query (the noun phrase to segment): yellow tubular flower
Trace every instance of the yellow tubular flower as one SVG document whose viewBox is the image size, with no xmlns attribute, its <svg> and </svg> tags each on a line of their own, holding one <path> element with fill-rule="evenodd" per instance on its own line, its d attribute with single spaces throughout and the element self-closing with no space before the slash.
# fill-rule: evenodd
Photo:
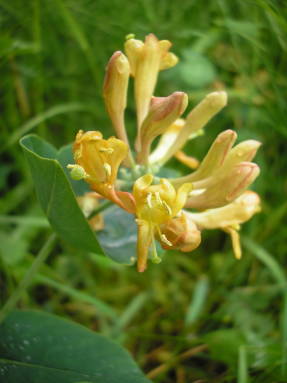
<svg viewBox="0 0 287 383">
<path fill-rule="evenodd" d="M 260 199 L 256 192 L 249 191 L 245 191 L 242 195 L 229 204 L 219 208 L 211 209 L 201 213 L 197 213 L 183 212 L 188 221 L 195 223 L 200 230 L 205 229 L 221 229 L 230 234 L 232 241 L 235 256 L 240 259 L 241 253 L 240 239 L 238 231 L 241 224 L 251 219 L 254 214 L 260 212 Z"/>
<path fill-rule="evenodd" d="M 198 181 L 202 179 L 206 178 L 212 175 L 214 171 L 221 167 L 224 162 L 231 149 L 233 144 L 237 138 L 237 134 L 231 130 L 226 130 L 218 135 L 214 141 L 205 157 L 196 171 L 186 176 L 170 180 L 173 184 L 173 185 L 177 186 L 185 182 L 191 182 Z"/>
<path fill-rule="evenodd" d="M 130 205 L 128 200 L 132 201 L 128 194 L 123 192 L 116 192 L 114 188 L 119 166 L 126 157 L 128 150 L 127 144 L 120 140 L 114 137 L 111 137 L 107 140 L 103 139 L 101 133 L 97 131 L 92 131 L 84 132 L 80 130 L 77 135 L 74 144 L 73 149 L 76 165 L 68 165 L 68 168 L 71 168 L 73 173 L 74 169 L 79 173 L 82 173 L 82 178 L 89 183 L 92 189 L 106 198 L 111 200 L 126 210 L 130 210 Z"/>
<path fill-rule="evenodd" d="M 139 178 L 135 183 L 133 189 L 133 195 L 135 200 L 138 229 L 137 258 L 138 256 L 138 271 L 143 272 L 146 267 L 149 248 L 151 243 L 153 243 L 153 251 L 154 261 L 158 260 L 154 243 L 155 233 L 159 236 L 160 240 L 168 245 L 172 246 L 172 245 L 161 232 L 160 227 L 163 224 L 169 221 L 178 214 L 184 205 L 188 194 L 192 188 L 192 184 L 184 184 L 176 191 L 169 181 L 165 179 L 161 179 L 159 184 L 155 185 L 152 185 L 153 177 L 151 174 L 147 174 Z"/>
<path fill-rule="evenodd" d="M 138 124 L 138 131 L 140 127 L 148 112 L 151 98 L 154 92 L 155 87 L 159 71 L 174 66 L 178 61 L 176 56 L 172 53 L 168 52 L 172 44 L 166 40 L 159 41 L 155 35 L 150 34 L 145 37 L 145 42 L 134 39 L 128 39 L 125 44 L 125 51 L 130 63 L 132 77 L 133 75 L 135 79 L 135 94 L 137 114 Z"/>
<path fill-rule="evenodd" d="M 186 119 L 185 125 L 179 134 L 173 146 L 169 152 L 160 160 L 161 164 L 163 164 L 169 160 L 172 156 L 184 146 L 190 135 L 203 128 L 215 114 L 217 114 L 227 103 L 227 96 L 226 92 L 223 91 L 219 92 L 214 92 L 207 95 L 189 114 Z"/>
<path fill-rule="evenodd" d="M 106 108 L 111 119 L 118 138 L 125 142 L 128 146 L 128 140 L 124 123 L 124 111 L 126 107 L 127 99 L 127 92 L 130 70 L 129 62 L 125 55 L 121 51 L 117 51 L 111 57 L 106 68 L 106 73 L 104 81 L 103 92 Z"/>
<path fill-rule="evenodd" d="M 233 148 L 231 148 L 236 138 L 236 133 L 231 130 L 228 130 L 218 135 L 204 159 L 196 171 L 187 176 L 171 180 L 172 184 L 177 187 L 183 183 L 188 182 L 193 182 L 194 189 L 187 203 L 187 207 L 195 207 L 201 209 L 207 209 L 222 206 L 230 202 L 235 198 L 240 195 L 259 174 L 259 170 L 258 166 L 247 161 L 252 160 L 261 144 L 261 143 L 255 140 L 250 140 L 244 141 Z"/>
<path fill-rule="evenodd" d="M 220 207 L 229 203 L 242 194 L 251 183 L 256 179 L 260 172 L 259 168 L 256 164 L 248 162 L 242 162 L 234 167 L 227 172 L 220 173 L 218 177 L 214 176 L 208 178 L 194 183 L 194 190 L 190 194 L 185 207 L 201 209 L 202 210 Z"/>
<path fill-rule="evenodd" d="M 156 98 L 157 97 L 152 98 L 151 106 L 149 112 L 142 125 L 140 132 L 140 138 L 138 142 L 138 149 L 139 151 L 137 159 L 139 164 L 148 164 L 149 160 L 150 146 L 154 139 L 159 135 L 165 132 L 171 124 L 173 124 L 184 111 L 186 109 L 188 98 L 186 94 L 182 92 L 175 92 L 168 97 Z"/>
<path fill-rule="evenodd" d="M 200 245 L 202 230 L 219 228 L 230 235 L 236 259 L 241 257 L 241 251 L 239 231 L 241 224 L 249 219 L 260 210 L 260 200 L 256 193 L 246 190 L 259 174 L 259 167 L 252 161 L 261 143 L 255 140 L 246 140 L 234 146 L 238 135 L 231 129 L 224 131 L 217 136 L 201 163 L 182 150 L 187 141 L 201 135 L 206 124 L 227 105 L 227 95 L 225 91 L 212 92 L 190 111 L 185 120 L 180 118 L 187 107 L 188 97 L 186 93 L 177 91 L 166 97 L 153 97 L 158 76 L 160 71 L 174 66 L 178 60 L 176 56 L 170 52 L 171 44 L 168 40 L 159 40 L 154 34 L 148 34 L 144 41 L 138 40 L 132 35 L 127 36 L 125 46 L 125 54 L 120 51 L 114 53 L 107 64 L 103 90 L 106 109 L 110 117 L 117 136 L 105 140 L 99 131 L 78 132 L 73 147 L 75 164 L 68 165 L 73 179 L 86 181 L 93 192 L 79 199 L 79 203 L 87 218 L 91 217 L 90 212 L 94 211 L 99 198 L 106 198 L 135 216 L 138 234 L 137 245 L 137 268 L 140 273 L 146 270 L 149 254 L 154 263 L 160 262 L 156 247 L 156 239 L 164 249 L 172 249 L 184 252 L 191 252 Z M 134 91 L 137 121 L 137 133 L 134 147 L 136 155 L 134 160 L 129 144 L 124 121 L 124 115 L 127 103 L 128 82 L 131 75 L 134 79 Z M 172 179 L 160 179 L 147 172 L 157 174 L 162 166 L 173 156 L 186 165 L 195 170 L 186 176 Z M 89 223 L 96 229 L 102 226 L 103 222 L 96 217 Z M 151 147 L 157 137 L 158 143 L 154 151 L 150 153 Z M 184 212 L 183 207 L 199 210 L 196 212 Z M 117 180 L 119 168 L 121 164 L 120 176 Z"/>
</svg>

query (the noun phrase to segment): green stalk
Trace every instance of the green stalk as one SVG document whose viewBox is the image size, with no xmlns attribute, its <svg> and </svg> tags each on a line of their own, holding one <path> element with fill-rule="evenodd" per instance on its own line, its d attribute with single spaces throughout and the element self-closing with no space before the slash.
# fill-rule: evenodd
<svg viewBox="0 0 287 383">
<path fill-rule="evenodd" d="M 97 215 L 101 212 L 105 210 L 112 205 L 114 204 L 110 201 L 108 200 L 103 202 L 90 214 L 91 215 L 87 218 L 90 219 Z"/>
<path fill-rule="evenodd" d="M 56 234 L 51 234 L 47 241 L 46 241 L 35 258 L 31 266 L 26 273 L 23 278 L 14 292 L 9 298 L 2 308 L 0 312 L 0 325 L 7 315 L 15 306 L 21 297 L 23 293 L 27 288 L 31 282 L 32 279 L 35 275 L 40 267 L 45 261 L 50 253 L 55 243 L 56 238 Z"/>
</svg>

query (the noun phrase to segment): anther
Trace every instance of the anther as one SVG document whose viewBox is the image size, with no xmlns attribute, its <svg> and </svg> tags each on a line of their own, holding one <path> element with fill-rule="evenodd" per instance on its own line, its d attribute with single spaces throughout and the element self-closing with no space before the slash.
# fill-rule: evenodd
<svg viewBox="0 0 287 383">
<path fill-rule="evenodd" d="M 108 177 L 110 177 L 112 172 L 111 165 L 107 163 L 104 163 L 103 166 Z"/>
<path fill-rule="evenodd" d="M 161 205 L 163 202 L 160 196 L 160 194 L 158 191 L 156 192 L 155 193 L 156 200 L 158 203 L 159 204 Z"/>
<path fill-rule="evenodd" d="M 147 198 L 147 203 L 150 209 L 152 209 L 152 193 L 148 193 Z"/>
<path fill-rule="evenodd" d="M 113 148 L 109 148 L 101 147 L 103 148 L 99 148 L 100 153 L 101 152 L 105 152 L 109 154 L 111 154 L 115 151 L 114 150 Z"/>
<path fill-rule="evenodd" d="M 161 234 L 160 237 L 162 241 L 163 242 L 169 246 L 172 246 L 172 243 L 168 240 L 164 234 Z"/>
<path fill-rule="evenodd" d="M 163 200 L 162 199 L 162 204 L 163 206 L 166 210 L 171 217 L 172 215 L 172 211 L 168 204 Z"/>
</svg>

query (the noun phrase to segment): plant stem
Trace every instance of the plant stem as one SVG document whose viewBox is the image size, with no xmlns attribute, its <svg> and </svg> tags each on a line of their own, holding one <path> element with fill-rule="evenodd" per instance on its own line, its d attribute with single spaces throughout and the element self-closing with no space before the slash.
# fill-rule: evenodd
<svg viewBox="0 0 287 383">
<path fill-rule="evenodd" d="M 93 218 L 95 216 L 101 212 L 105 210 L 114 203 L 110 202 L 112 201 L 106 200 L 108 201 L 103 202 L 92 212 L 88 218 L 89 219 Z"/>
<path fill-rule="evenodd" d="M 56 239 L 56 234 L 51 234 L 47 241 L 46 241 L 35 258 L 31 266 L 26 273 L 16 289 L 4 305 L 0 313 L 0 324 L 4 320 L 6 316 L 14 307 L 16 305 L 22 294 L 27 288 L 29 284 L 41 265 L 43 264 L 50 253 L 52 249 Z"/>
</svg>

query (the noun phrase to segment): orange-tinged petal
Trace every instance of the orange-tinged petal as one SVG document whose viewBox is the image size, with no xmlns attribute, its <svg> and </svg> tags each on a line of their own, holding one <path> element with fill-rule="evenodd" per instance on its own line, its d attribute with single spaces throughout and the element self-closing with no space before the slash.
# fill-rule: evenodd
<svg viewBox="0 0 287 383">
<path fill-rule="evenodd" d="M 169 127 L 172 124 L 179 118 L 184 111 L 187 105 L 188 99 L 187 95 L 183 92 L 175 92 L 167 97 L 153 98 L 149 111 L 141 127 L 137 140 L 138 162 L 141 163 L 147 163 L 150 152 L 150 147 L 154 139 L 165 132 Z"/>
<path fill-rule="evenodd" d="M 117 51 L 111 57 L 106 68 L 106 73 L 104 81 L 103 92 L 106 108 L 111 119 L 118 138 L 124 141 L 128 146 L 128 140 L 124 123 L 124 111 L 126 107 L 127 99 L 127 93 L 130 70 L 129 62 L 125 55 L 121 51 Z"/>
</svg>

